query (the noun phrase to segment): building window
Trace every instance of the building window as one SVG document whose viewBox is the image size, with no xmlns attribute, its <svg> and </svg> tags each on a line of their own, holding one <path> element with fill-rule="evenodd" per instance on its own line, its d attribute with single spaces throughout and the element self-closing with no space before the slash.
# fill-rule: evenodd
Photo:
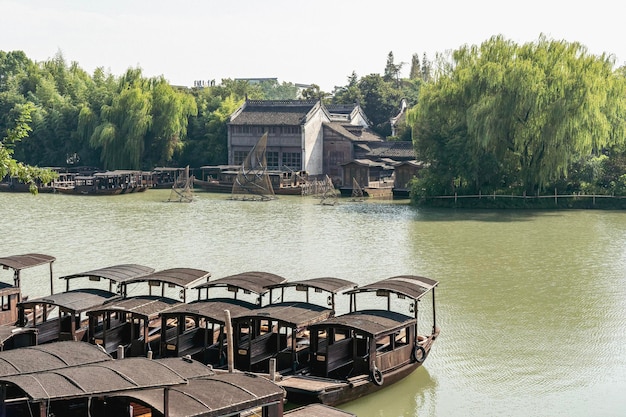
<svg viewBox="0 0 626 417">
<path fill-rule="evenodd" d="M 233 154 L 233 164 L 236 165 L 242 165 L 247 156 L 248 152 L 244 151 L 234 151 Z"/>
<path fill-rule="evenodd" d="M 273 170 L 278 170 L 279 168 L 279 153 L 277 152 L 267 152 L 266 156 L 268 169 Z"/>
<path fill-rule="evenodd" d="M 301 164 L 301 153 L 297 152 L 284 152 L 282 155 L 282 165 L 292 170 L 300 170 L 302 165 Z"/>
<path fill-rule="evenodd" d="M 298 134 L 302 131 L 301 130 L 300 126 L 283 126 L 282 131 L 285 134 Z"/>
</svg>

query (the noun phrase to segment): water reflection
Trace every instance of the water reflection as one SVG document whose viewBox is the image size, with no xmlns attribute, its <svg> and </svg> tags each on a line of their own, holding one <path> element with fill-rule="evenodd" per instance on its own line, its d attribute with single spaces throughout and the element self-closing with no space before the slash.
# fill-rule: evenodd
<svg viewBox="0 0 626 417">
<path fill-rule="evenodd" d="M 359 416 L 385 417 L 410 416 L 437 416 L 437 380 L 431 376 L 426 367 L 422 366 L 403 380 L 383 389 L 377 393 L 339 407 L 344 410 L 351 412 Z"/>
</svg>

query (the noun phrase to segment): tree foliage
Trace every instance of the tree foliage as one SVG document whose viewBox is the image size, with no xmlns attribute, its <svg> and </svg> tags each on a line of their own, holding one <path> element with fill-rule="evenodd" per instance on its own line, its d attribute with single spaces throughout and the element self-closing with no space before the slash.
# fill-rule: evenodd
<svg viewBox="0 0 626 417">
<path fill-rule="evenodd" d="M 494 37 L 479 46 L 464 46 L 453 53 L 448 72 L 422 88 L 418 104 L 409 112 L 418 155 L 431 163 L 432 170 L 474 191 L 518 187 L 530 193 L 537 192 L 566 176 L 572 163 L 624 140 L 624 116 L 626 112 L 626 84 L 623 76 L 613 70 L 614 63 L 610 57 L 589 55 L 581 44 L 549 40 L 542 36 L 537 42 L 518 45 L 501 37 Z"/>
</svg>

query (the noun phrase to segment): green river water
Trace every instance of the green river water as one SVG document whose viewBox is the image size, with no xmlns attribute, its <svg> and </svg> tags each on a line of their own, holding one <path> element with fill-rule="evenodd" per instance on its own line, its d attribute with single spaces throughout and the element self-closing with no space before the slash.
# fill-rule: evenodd
<svg viewBox="0 0 626 417">
<path fill-rule="evenodd" d="M 313 198 L 285 197 L 269 202 L 230 201 L 227 195 L 198 193 L 193 204 L 166 203 L 170 190 L 150 190 L 145 193 L 104 197 L 56 195 L 0 194 L 0 256 L 37 252 L 55 256 L 54 277 L 122 263 L 139 263 L 158 269 L 191 267 L 209 270 L 215 278 L 251 270 L 272 272 L 293 280 L 334 275 L 361 284 L 400 274 L 422 275 L 441 281 L 437 291 L 437 320 L 442 332 L 424 366 L 404 380 L 373 395 L 339 407 L 363 417 L 444 416 L 625 416 L 626 408 L 626 212 L 592 211 L 480 211 L 414 209 L 404 203 L 372 201 L 358 203 L 342 199 L 337 206 L 321 206 Z M 48 289 L 48 268 L 42 267 L 22 272 L 24 293 L 33 296 L 44 295 Z M 63 291 L 59 280 L 54 291 Z M 0 271 L 6 281 L 8 271 Z"/>
</svg>

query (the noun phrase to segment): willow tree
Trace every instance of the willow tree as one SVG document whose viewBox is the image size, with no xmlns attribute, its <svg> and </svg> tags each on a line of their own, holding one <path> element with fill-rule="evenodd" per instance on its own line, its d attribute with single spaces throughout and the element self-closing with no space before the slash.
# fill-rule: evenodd
<svg viewBox="0 0 626 417">
<path fill-rule="evenodd" d="M 182 140 L 187 134 L 188 117 L 197 115 L 197 107 L 194 98 L 190 95 L 177 91 L 171 87 L 163 77 L 152 79 L 151 96 L 151 106 L 152 122 L 146 138 L 146 161 L 150 169 L 155 165 L 166 165 L 171 161 L 175 151 L 180 150 L 182 145 Z"/>
<path fill-rule="evenodd" d="M 485 155 L 495 158 L 497 171 L 487 174 L 492 178 L 505 178 L 511 184 L 520 186 L 528 192 L 540 191 L 545 185 L 566 175 L 570 163 L 612 145 L 624 142 L 626 106 L 626 79 L 615 70 L 612 56 L 589 54 L 582 44 L 550 40 L 542 35 L 537 42 L 518 45 L 499 36 L 490 39 L 479 46 L 465 46 L 453 52 L 449 70 L 426 88 L 417 106 L 411 110 L 409 119 L 414 128 L 417 151 L 430 153 L 433 160 L 446 159 L 434 149 L 428 149 L 428 125 L 435 117 L 428 112 L 436 111 L 448 114 L 446 124 L 464 128 L 464 151 L 476 156 Z M 445 97 L 435 108 L 427 102 L 427 96 Z M 481 178 L 472 178 L 477 183 L 482 183 Z M 457 166 L 451 165 L 448 169 L 459 170 Z M 460 140 L 444 137 L 440 140 Z"/>
<path fill-rule="evenodd" d="M 101 150 L 101 161 L 105 169 L 140 169 L 145 145 L 145 137 L 152 122 L 151 107 L 151 97 L 145 81 L 141 76 L 140 70 L 129 70 L 120 80 L 118 94 L 114 96 L 111 104 L 106 104 L 101 107 L 100 112 L 99 125 L 95 127 L 90 138 L 91 145 Z M 88 119 L 89 112 L 80 112 L 84 119 Z"/>
</svg>

